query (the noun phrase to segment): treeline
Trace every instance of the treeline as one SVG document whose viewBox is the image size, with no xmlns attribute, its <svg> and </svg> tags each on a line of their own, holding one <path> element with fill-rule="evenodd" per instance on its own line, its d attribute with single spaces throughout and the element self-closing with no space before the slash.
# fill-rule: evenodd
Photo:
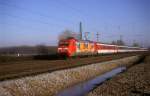
<svg viewBox="0 0 150 96">
<path fill-rule="evenodd" d="M 21 56 L 36 55 L 40 55 L 55 54 L 57 51 L 57 47 L 55 46 L 50 46 L 42 45 L 39 45 L 35 46 L 24 46 L 10 47 L 0 48 L 0 55 L 7 55 L 12 56 L 10 55 L 15 56 Z"/>
</svg>

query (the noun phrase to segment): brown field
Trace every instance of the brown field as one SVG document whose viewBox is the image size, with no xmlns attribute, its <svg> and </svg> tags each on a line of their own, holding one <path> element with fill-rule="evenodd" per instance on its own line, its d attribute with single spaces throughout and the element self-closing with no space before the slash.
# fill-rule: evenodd
<svg viewBox="0 0 150 96">
<path fill-rule="evenodd" d="M 20 60 L 14 60 L 13 62 L 13 60 L 2 62 L 0 64 L 0 80 L 10 79 L 13 78 L 25 76 L 29 75 L 33 75 L 49 71 L 57 70 L 67 68 L 81 66 L 81 65 L 94 63 L 106 61 L 110 60 L 117 59 L 124 57 L 133 56 L 133 55 L 137 55 L 137 53 L 132 53 L 128 54 L 120 54 L 101 56 L 90 57 L 80 58 L 76 58 L 63 60 L 59 59 L 61 60 L 36 60 L 32 58 L 33 59 L 29 58 L 26 58 L 28 57 L 21 59 L 23 60 L 18 59 Z"/>
</svg>

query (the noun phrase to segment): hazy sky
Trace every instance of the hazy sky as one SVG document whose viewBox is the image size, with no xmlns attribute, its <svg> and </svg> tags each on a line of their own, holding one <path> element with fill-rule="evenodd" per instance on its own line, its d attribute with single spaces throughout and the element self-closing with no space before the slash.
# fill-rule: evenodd
<svg viewBox="0 0 150 96">
<path fill-rule="evenodd" d="M 0 0 L 0 47 L 8 46 L 29 45 L 45 44 L 48 45 L 57 45 L 58 36 L 64 29 L 69 29 L 75 32 L 79 32 L 79 22 L 82 21 L 83 25 L 83 32 L 90 32 L 90 40 L 96 40 L 96 33 L 99 32 L 100 34 L 100 41 L 109 43 L 113 40 L 119 39 L 119 36 L 122 35 L 123 39 L 127 44 L 131 44 L 135 41 L 143 45 L 148 46 L 150 45 L 150 0 Z"/>
</svg>

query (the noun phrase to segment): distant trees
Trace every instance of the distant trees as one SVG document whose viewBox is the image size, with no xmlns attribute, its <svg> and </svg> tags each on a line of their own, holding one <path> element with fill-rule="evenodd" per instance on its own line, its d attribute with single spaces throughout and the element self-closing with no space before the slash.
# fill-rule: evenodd
<svg viewBox="0 0 150 96">
<path fill-rule="evenodd" d="M 148 48 L 149 52 L 150 50 L 150 45 Z"/>
<path fill-rule="evenodd" d="M 78 39 L 79 38 L 79 34 L 76 33 L 70 30 L 67 29 L 65 30 L 59 35 L 58 39 L 61 40 L 66 39 L 72 37 Z"/>
<path fill-rule="evenodd" d="M 121 46 L 125 45 L 125 42 L 122 40 L 115 40 L 117 41 L 112 41 L 112 43 L 110 44 L 117 45 L 123 45 Z"/>
<path fill-rule="evenodd" d="M 10 47 L 0 48 L 0 55 L 15 56 L 17 56 L 19 54 L 21 56 L 37 55 L 43 55 L 56 54 L 57 52 L 57 46 L 48 46 L 44 44 L 38 44 L 40 45 L 32 46 L 20 46 Z"/>
<path fill-rule="evenodd" d="M 136 42 L 135 42 L 131 45 L 134 47 L 140 47 L 140 45 Z"/>
<path fill-rule="evenodd" d="M 123 46 L 126 45 L 124 41 L 122 40 L 118 40 L 114 41 L 114 39 L 111 44 L 115 45 L 119 45 Z M 140 47 L 139 43 L 135 42 L 131 45 L 134 47 Z"/>
<path fill-rule="evenodd" d="M 41 45 L 37 45 L 36 47 L 37 49 L 37 53 L 40 55 L 47 55 L 49 52 L 48 48 L 46 48 L 48 47 L 42 44 Z"/>
</svg>

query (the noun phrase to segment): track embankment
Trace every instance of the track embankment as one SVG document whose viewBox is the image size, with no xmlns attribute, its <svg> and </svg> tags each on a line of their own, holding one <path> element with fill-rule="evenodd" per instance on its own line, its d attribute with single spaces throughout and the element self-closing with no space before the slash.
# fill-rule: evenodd
<svg viewBox="0 0 150 96">
<path fill-rule="evenodd" d="M 10 79 L 19 78 L 31 75 L 35 75 L 47 72 L 50 72 L 58 70 L 70 68 L 82 66 L 94 63 L 108 61 L 117 59 L 126 57 L 138 55 L 142 54 L 144 53 L 119 53 L 117 54 L 101 55 L 100 56 L 80 58 L 65 59 L 53 60 L 47 60 L 49 59 L 43 60 L 32 60 L 18 61 L 14 61 L 0 62 L 0 81 L 2 81 Z"/>
<path fill-rule="evenodd" d="M 144 61 L 131 67 L 126 71 L 125 72 L 118 75 L 107 81 L 99 86 L 88 94 L 88 96 L 150 96 L 150 54 L 149 56 L 145 56 L 147 57 L 143 60 Z"/>
<path fill-rule="evenodd" d="M 122 59 L 116 60 L 100 63 L 92 64 L 90 65 L 73 68 L 61 70 L 50 72 L 52 73 L 44 73 L 39 75 L 26 77 L 21 78 L 12 80 L 5 81 L 1 81 L 0 84 L 0 96 L 53 96 L 64 89 L 72 86 L 81 82 L 83 82 L 90 79 L 100 75 L 113 69 L 122 66 L 126 66 L 126 67 L 130 66 L 141 59 L 141 56 L 130 56 L 132 57 L 127 57 Z"/>
</svg>

